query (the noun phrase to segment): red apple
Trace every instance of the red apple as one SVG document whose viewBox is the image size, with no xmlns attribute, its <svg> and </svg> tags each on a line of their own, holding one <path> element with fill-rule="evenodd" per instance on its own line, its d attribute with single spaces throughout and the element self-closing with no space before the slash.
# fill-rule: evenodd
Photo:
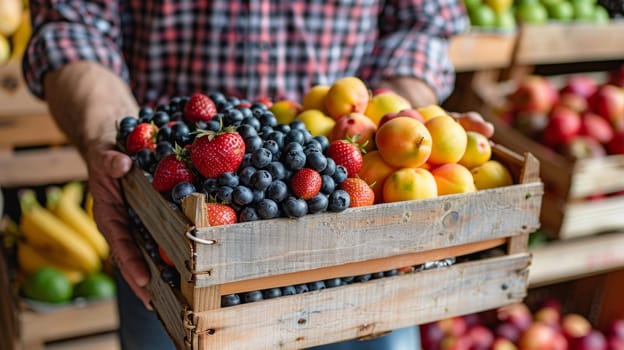
<svg viewBox="0 0 624 350">
<path fill-rule="evenodd" d="M 619 119 L 624 117 L 624 90 L 616 86 L 607 84 L 600 87 L 588 100 L 590 107 L 594 112 L 604 117 L 612 123 L 614 123 Z"/>
<path fill-rule="evenodd" d="M 558 94 L 557 90 L 553 87 L 552 83 L 545 78 L 540 76 L 529 76 L 520 82 L 515 91 L 509 96 L 509 100 L 514 110 L 524 112 L 548 112 L 557 100 Z"/>
<path fill-rule="evenodd" d="M 543 134 L 543 140 L 546 145 L 553 146 L 563 144 L 569 141 L 579 133 L 581 125 L 581 119 L 579 114 L 569 108 L 558 106 L 550 112 L 549 120 Z"/>
<path fill-rule="evenodd" d="M 620 87 L 624 87 L 624 66 L 623 64 L 620 68 L 609 73 L 609 78 L 608 80 L 609 84 L 615 85 Z"/>
<path fill-rule="evenodd" d="M 609 337 L 607 342 L 608 344 L 608 348 L 611 350 L 624 350 L 624 340 L 623 338 Z"/>
<path fill-rule="evenodd" d="M 586 318 L 581 315 L 573 313 L 563 315 L 561 322 L 562 334 L 568 339 L 572 339 L 587 335 L 591 331 L 592 327 L 590 323 Z"/>
<path fill-rule="evenodd" d="M 471 341 L 469 337 L 463 336 L 455 337 L 457 336 L 448 335 L 442 340 L 441 345 L 441 350 L 470 350 Z"/>
<path fill-rule="evenodd" d="M 569 77 L 564 86 L 560 91 L 562 93 L 571 93 L 578 96 L 585 97 L 585 98 L 590 96 L 597 90 L 598 86 L 595 80 L 591 76 L 585 75 L 576 75 Z"/>
<path fill-rule="evenodd" d="M 517 303 L 509 305 L 497 309 L 497 317 L 500 322 L 508 322 L 514 325 L 518 329 L 522 331 L 526 329 L 532 322 L 532 315 L 530 310 L 525 304 L 521 303 Z"/>
<path fill-rule="evenodd" d="M 396 112 L 386 113 L 380 120 L 378 126 L 378 128 L 388 121 L 398 117 L 402 117 L 403 116 L 413 118 L 419 120 L 419 121 L 424 123 L 424 119 L 423 117 L 417 110 L 413 109 L 405 109 L 398 112 Z"/>
<path fill-rule="evenodd" d="M 609 154 L 624 154 L 624 129 L 621 130 L 616 132 L 611 140 L 607 145 L 607 150 Z"/>
<path fill-rule="evenodd" d="M 478 325 L 469 329 L 467 335 L 471 340 L 471 344 L 470 350 L 489 350 L 494 340 L 494 336 L 492 332 L 484 326 Z"/>
<path fill-rule="evenodd" d="M 569 92 L 564 92 L 560 94 L 559 99 L 556 105 L 567 107 L 574 110 L 579 113 L 583 112 L 588 108 L 588 103 L 586 97 Z"/>
<path fill-rule="evenodd" d="M 429 323 L 423 324 L 419 326 L 420 334 L 421 345 L 424 349 L 439 350 L 441 341 L 444 337 L 444 333 L 439 326 L 438 322 L 433 322 Z"/>
<path fill-rule="evenodd" d="M 545 323 L 539 322 L 535 322 L 522 332 L 518 340 L 519 348 L 523 350 L 554 350 L 557 342 L 556 337 L 558 333 Z"/>
<path fill-rule="evenodd" d="M 509 322 L 505 322 L 496 326 L 495 333 L 497 337 L 504 338 L 516 343 L 522 331 L 517 327 L 513 324 Z"/>
<path fill-rule="evenodd" d="M 491 350 L 516 350 L 518 349 L 516 345 L 511 341 L 505 338 L 500 337 L 495 339 L 492 345 Z"/>
<path fill-rule="evenodd" d="M 609 337 L 613 337 L 617 338 L 622 339 L 624 340 L 624 319 L 614 319 L 616 320 L 612 320 L 609 324 L 606 332 Z"/>
<path fill-rule="evenodd" d="M 592 329 L 586 335 L 578 337 L 573 339 L 569 342 L 570 350 L 607 350 L 607 341 L 604 335 L 600 332 Z"/>
<path fill-rule="evenodd" d="M 609 142 L 613 138 L 614 132 L 612 127 L 607 120 L 606 120 L 599 115 L 591 112 L 588 112 L 581 115 L 581 127 L 579 133 L 581 135 L 585 135 L 593 138 L 599 142 L 605 144 Z"/>
<path fill-rule="evenodd" d="M 546 306 L 542 307 L 535 312 L 533 316 L 534 321 L 544 322 L 549 325 L 559 327 L 560 317 L 561 319 L 559 310 L 554 307 Z"/>
<path fill-rule="evenodd" d="M 438 325 L 442 330 L 444 334 L 453 336 L 458 337 L 466 333 L 467 327 L 465 320 L 461 316 L 458 316 L 438 321 Z"/>
</svg>

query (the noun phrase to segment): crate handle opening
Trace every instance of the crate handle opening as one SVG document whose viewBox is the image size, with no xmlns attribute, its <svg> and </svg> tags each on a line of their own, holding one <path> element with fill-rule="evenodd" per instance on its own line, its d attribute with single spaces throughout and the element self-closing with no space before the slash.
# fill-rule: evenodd
<svg viewBox="0 0 624 350">
<path fill-rule="evenodd" d="M 194 229 L 186 232 L 186 237 L 195 242 L 208 245 L 213 245 L 217 243 L 217 241 L 213 239 L 208 239 L 208 240 L 196 237 L 193 233 L 195 231 Z"/>
</svg>

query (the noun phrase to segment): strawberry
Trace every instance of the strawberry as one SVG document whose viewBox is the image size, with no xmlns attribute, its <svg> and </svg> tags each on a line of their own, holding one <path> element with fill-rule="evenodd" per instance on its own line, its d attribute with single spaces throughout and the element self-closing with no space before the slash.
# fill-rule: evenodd
<svg viewBox="0 0 624 350">
<path fill-rule="evenodd" d="M 237 222 L 237 214 L 233 208 L 227 205 L 218 203 L 206 203 L 207 213 L 207 218 L 210 226 L 216 226 L 223 225 L 232 224 Z"/>
<path fill-rule="evenodd" d="M 198 134 L 190 147 L 190 157 L 193 165 L 205 178 L 216 178 L 226 172 L 236 172 L 242 161 L 245 151 L 245 144 L 243 139 L 236 131 L 231 131 L 227 130 L 219 132 L 207 131 Z"/>
<path fill-rule="evenodd" d="M 161 246 L 158 246 L 158 251 L 159 255 L 164 263 L 169 266 L 174 266 L 174 264 L 173 262 L 168 256 L 164 250 Z"/>
<path fill-rule="evenodd" d="M 363 161 L 363 149 L 351 139 L 348 138 L 344 140 L 336 140 L 331 142 L 326 152 L 326 155 L 334 160 L 337 165 L 341 165 L 345 167 L 347 171 L 348 177 L 355 177 L 362 167 Z"/>
<path fill-rule="evenodd" d="M 291 179 L 291 188 L 294 194 L 298 197 L 302 199 L 307 200 L 312 198 L 318 194 L 322 186 L 322 178 L 320 174 L 315 170 L 310 168 L 302 168 L 293 175 Z"/>
<path fill-rule="evenodd" d="M 128 154 L 132 155 L 136 153 L 142 149 L 146 148 L 153 151 L 156 146 L 156 142 L 157 130 L 156 126 L 150 123 L 139 123 L 134 129 L 128 136 L 126 140 L 126 150 Z"/>
<path fill-rule="evenodd" d="M 215 103 L 207 96 L 201 93 L 194 93 L 190 98 L 185 107 L 184 112 L 184 119 L 190 123 L 194 123 L 198 121 L 210 121 L 213 116 L 217 113 L 217 109 Z"/>
<path fill-rule="evenodd" d="M 155 190 L 159 192 L 170 192 L 175 185 L 181 182 L 188 182 L 192 183 L 194 179 L 194 175 L 187 165 L 184 159 L 183 152 L 178 149 L 173 153 L 166 156 L 159 161 L 153 175 L 152 185 Z"/>
<path fill-rule="evenodd" d="M 339 188 L 347 192 L 350 196 L 350 203 L 349 207 L 355 207 L 368 206 L 374 203 L 375 196 L 374 192 L 370 186 L 363 179 L 356 177 L 351 177 L 346 179 L 340 184 Z"/>
</svg>

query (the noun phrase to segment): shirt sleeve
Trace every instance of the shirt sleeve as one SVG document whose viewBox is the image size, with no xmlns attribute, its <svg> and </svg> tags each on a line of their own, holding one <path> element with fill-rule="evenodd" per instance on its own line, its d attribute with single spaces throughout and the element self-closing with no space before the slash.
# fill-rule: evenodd
<svg viewBox="0 0 624 350">
<path fill-rule="evenodd" d="M 452 93 L 455 75 L 454 69 L 448 53 L 448 39 L 452 36 L 466 30 L 469 24 L 464 7 L 458 1 L 450 0 L 429 1 L 425 0 L 388 0 L 379 17 L 379 39 L 373 50 L 373 54 L 367 57 L 360 73 L 370 84 L 374 85 L 386 77 L 406 76 L 419 78 L 429 85 L 437 95 L 441 102 Z"/>
<path fill-rule="evenodd" d="M 120 50 L 121 45 L 120 16 L 119 5 L 117 1 L 94 1 L 30 0 L 30 7 L 33 32 L 22 63 L 23 73 L 29 88 L 33 94 L 39 97 L 43 97 L 43 77 L 47 72 L 61 67 L 69 63 L 82 60 L 95 61 L 109 68 L 124 79 L 128 81 L 128 70 Z"/>
</svg>

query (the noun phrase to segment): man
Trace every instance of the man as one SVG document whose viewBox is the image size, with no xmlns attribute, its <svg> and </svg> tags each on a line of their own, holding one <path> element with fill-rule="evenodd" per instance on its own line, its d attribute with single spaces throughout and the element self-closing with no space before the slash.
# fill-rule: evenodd
<svg viewBox="0 0 624 350">
<path fill-rule="evenodd" d="M 116 121 L 128 115 L 137 115 L 139 105 L 155 105 L 177 95 L 190 95 L 193 91 L 218 92 L 254 100 L 260 98 L 301 100 L 303 94 L 314 84 L 329 84 L 343 76 L 360 76 L 370 87 L 391 89 L 407 98 L 415 106 L 439 103 L 452 90 L 454 74 L 447 53 L 447 39 L 467 27 L 468 22 L 459 1 L 391 0 L 386 1 L 360 0 L 184 1 L 34 1 L 30 2 L 33 24 L 33 35 L 24 60 L 24 72 L 32 92 L 45 99 L 56 121 L 85 159 L 89 173 L 89 187 L 94 197 L 94 211 L 98 225 L 109 241 L 116 264 L 132 292 L 149 308 L 149 299 L 143 288 L 151 277 L 128 231 L 126 214 L 117 182 L 131 167 L 130 158 L 113 150 Z M 126 304 L 125 285 L 120 280 L 120 311 L 123 348 L 156 349 L 162 342 L 155 336 L 140 337 L 150 320 L 129 321 L 144 313 Z"/>
</svg>

